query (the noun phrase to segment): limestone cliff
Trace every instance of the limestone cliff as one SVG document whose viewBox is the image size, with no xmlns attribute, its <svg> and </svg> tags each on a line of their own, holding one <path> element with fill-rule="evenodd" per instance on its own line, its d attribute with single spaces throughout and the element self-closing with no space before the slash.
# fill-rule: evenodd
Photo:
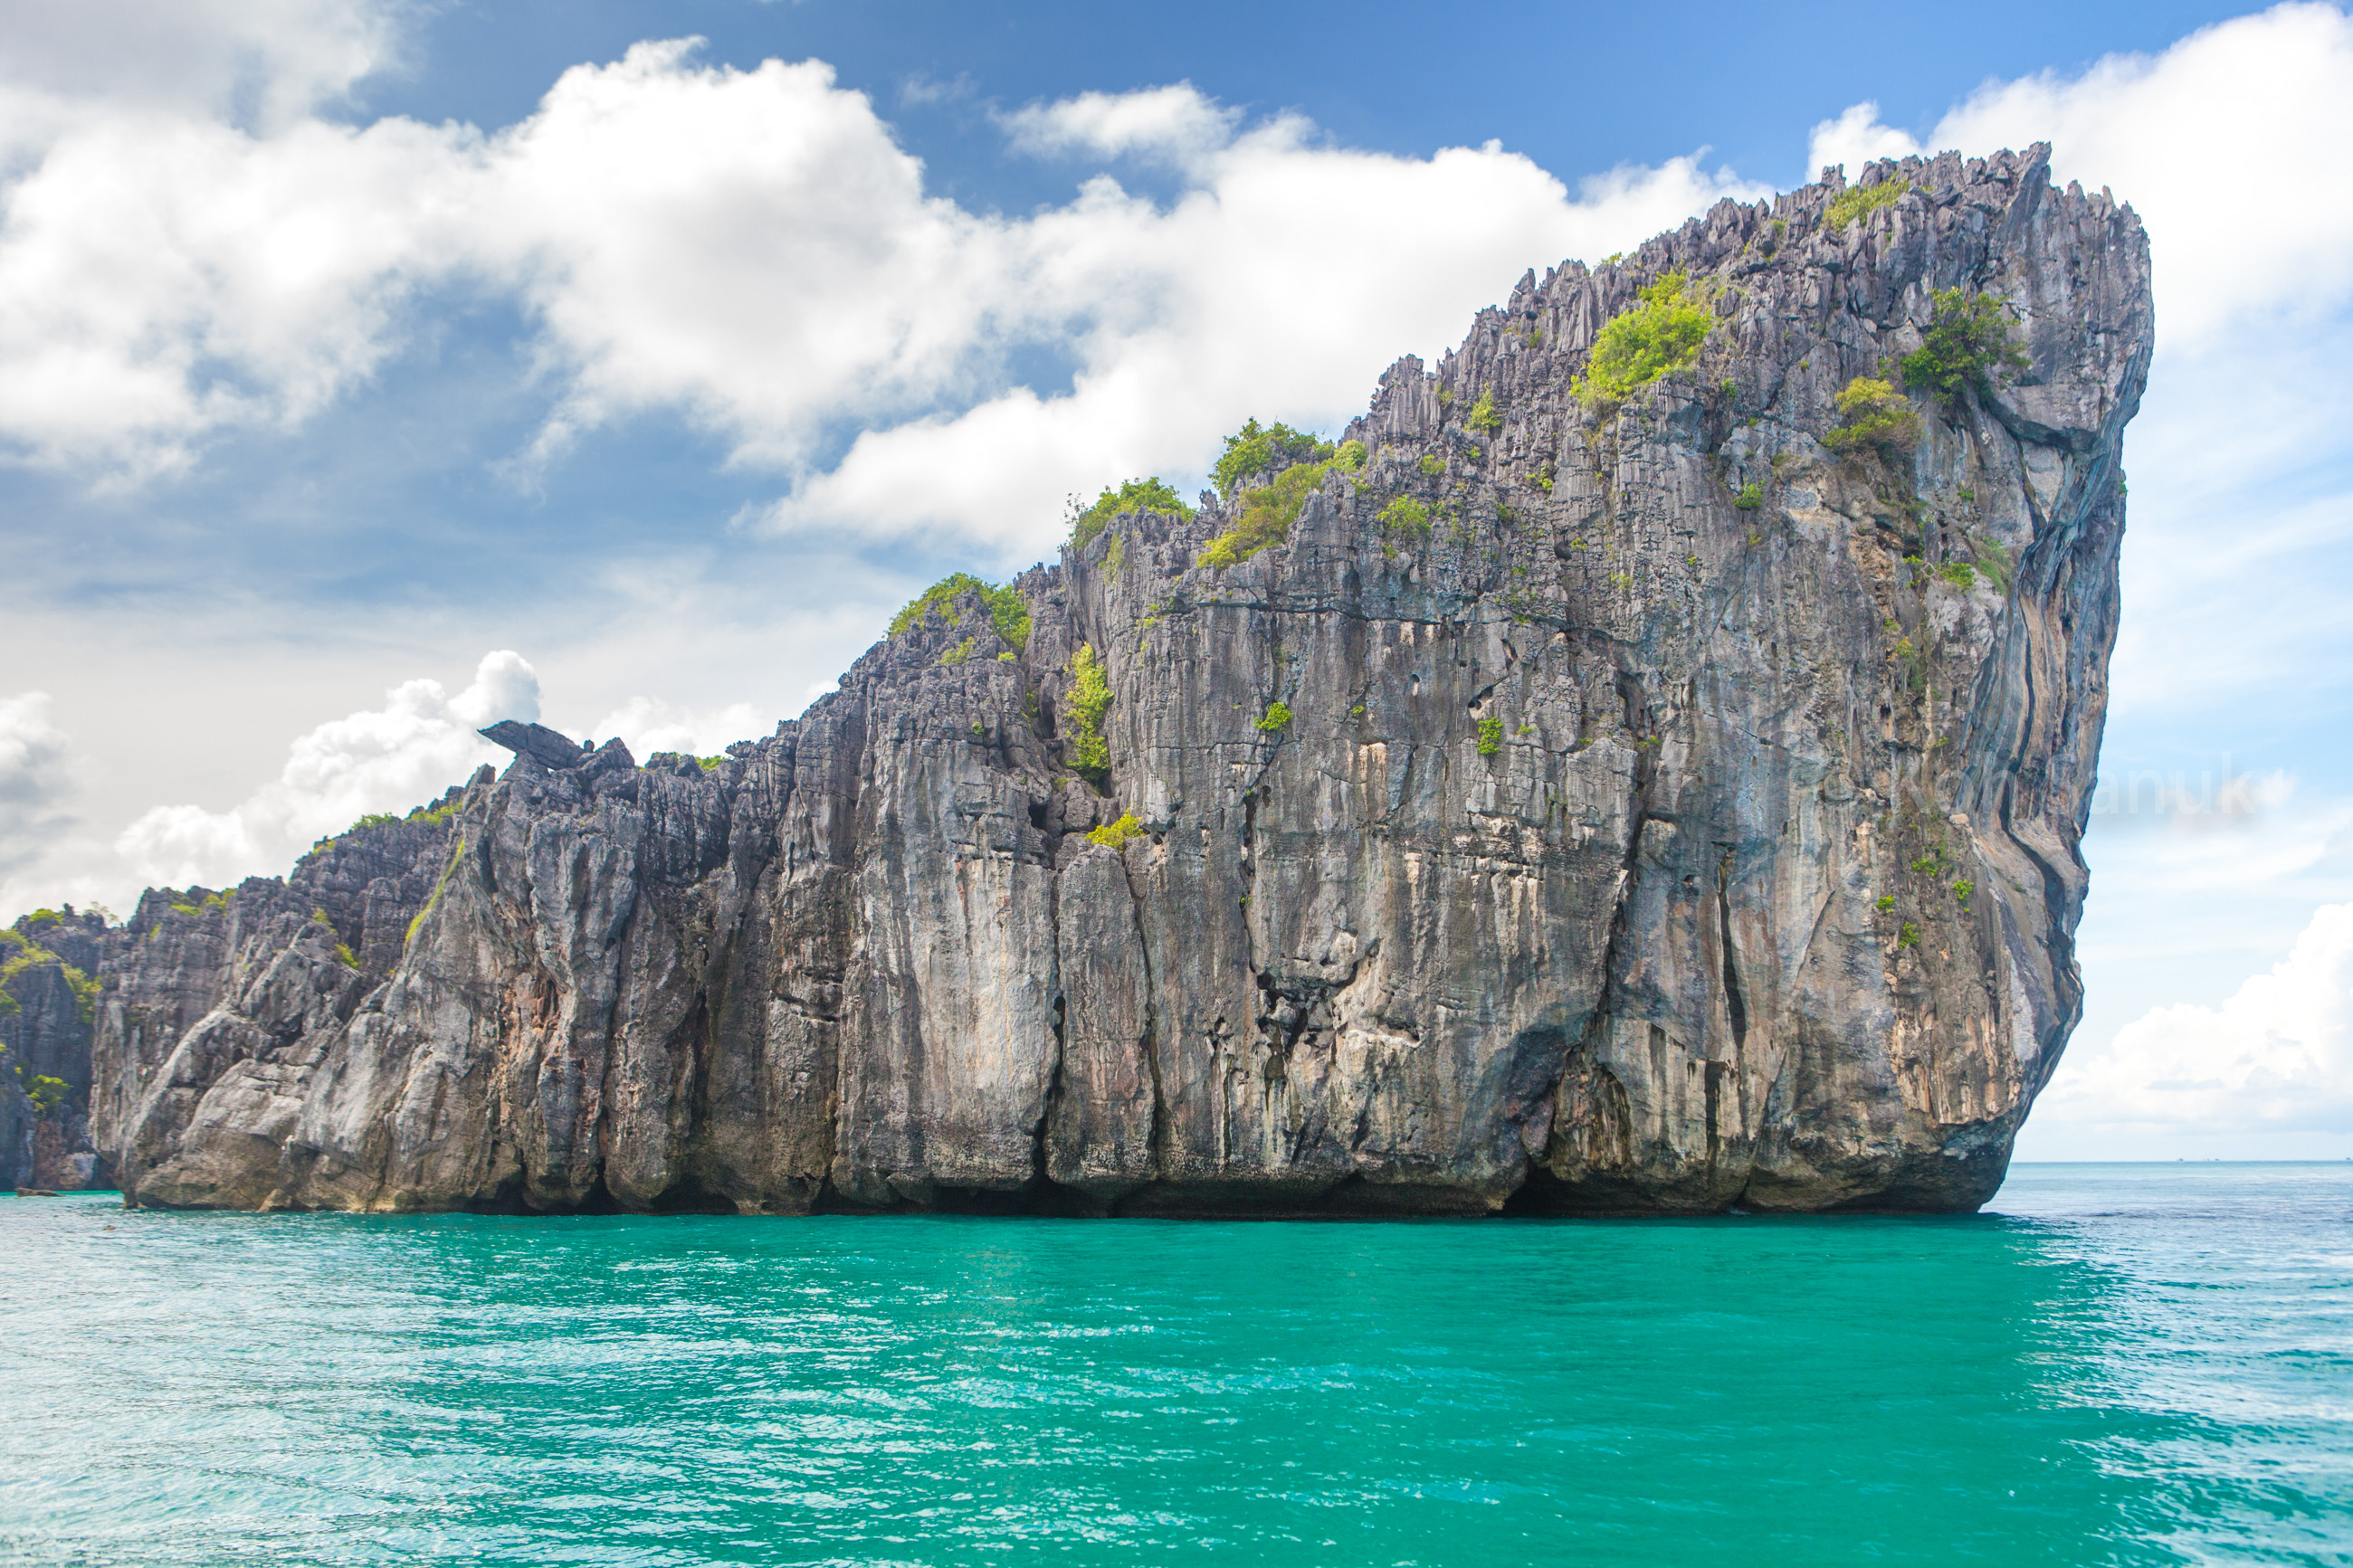
<svg viewBox="0 0 2353 1568">
<path fill-rule="evenodd" d="M 87 1188 L 102 1185 L 108 1174 L 95 1151 L 88 1113 L 97 974 L 115 935 L 100 914 L 77 914 L 69 904 L 62 910 L 43 910 L 0 930 L 0 1187 Z"/>
<path fill-rule="evenodd" d="M 144 900 L 105 965 L 92 1107 L 101 1145 L 140 1204 L 385 1208 L 1006 1209 L 1135 1214 L 1967 1209 L 1989 1197 L 2081 1010 L 2072 941 L 2086 884 L 2078 851 L 2103 717 L 2124 506 L 2118 441 L 2139 397 L 2152 336 L 2147 251 L 2137 219 L 2105 195 L 2053 187 L 2042 150 L 1882 164 L 1753 206 L 1729 203 L 1619 259 L 1528 278 L 1434 369 L 1399 363 L 1330 462 L 1282 451 L 1192 516 L 1130 512 L 1014 584 L 1029 626 L 970 593 L 938 604 L 867 655 L 807 715 L 710 766 L 502 725 L 515 761 L 403 825 L 354 831 L 275 883 Z M 1667 374 L 1611 389 L 1594 345 L 1646 300 L 1704 314 Z M 1974 309 L 1980 357 L 1905 392 L 1899 363 Z"/>
</svg>

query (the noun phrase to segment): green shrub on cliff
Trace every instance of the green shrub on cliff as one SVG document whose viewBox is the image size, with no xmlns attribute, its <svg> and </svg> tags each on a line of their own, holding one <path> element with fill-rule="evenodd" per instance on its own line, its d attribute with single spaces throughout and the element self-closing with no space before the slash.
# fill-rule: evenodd
<svg viewBox="0 0 2353 1568">
<path fill-rule="evenodd" d="M 1949 407 L 1957 403 L 1966 389 L 1989 394 L 1998 373 L 2027 369 L 2031 362 L 2016 340 L 2003 301 L 1988 292 L 1970 294 L 1957 287 L 1936 292 L 1932 321 L 1921 348 L 1902 359 L 1901 369 L 1906 386 L 1932 392 Z"/>
<path fill-rule="evenodd" d="M 0 927 L 0 1016 L 20 1013 L 21 1005 L 10 990 L 16 977 L 38 965 L 55 964 L 76 999 L 78 1014 L 84 1023 L 92 1022 L 99 983 L 45 947 L 13 928 Z M 44 910 L 26 919 L 26 925 L 36 931 L 49 923 L 61 923 L 63 917 Z M 37 918 L 44 913 L 50 918 L 46 921 Z"/>
<path fill-rule="evenodd" d="M 1068 753 L 1071 766 L 1082 773 L 1106 773 L 1110 766 L 1107 739 L 1103 732 L 1103 720 L 1112 699 L 1105 667 L 1090 644 L 1082 644 L 1072 660 L 1073 683 L 1065 693 L 1064 707 L 1071 720 Z"/>
<path fill-rule="evenodd" d="M 2008 551 L 1997 542 L 1989 540 L 1978 539 L 1972 541 L 1976 569 L 1988 579 L 1996 592 L 2007 595 L 2013 574 L 2014 563 Z"/>
<path fill-rule="evenodd" d="M 1500 433 L 1503 427 L 1503 419 L 1494 407 L 1492 393 L 1482 391 L 1470 414 L 1465 417 L 1464 425 L 1467 429 L 1492 436 Z"/>
<path fill-rule="evenodd" d="M 1895 202 L 1916 187 L 1909 181 L 1890 179 L 1871 186 L 1851 185 L 1832 199 L 1826 209 L 1825 226 L 1834 231 L 1842 229 L 1848 225 Z"/>
<path fill-rule="evenodd" d="M 1582 401 L 1596 405 L 1621 403 L 1641 387 L 1694 362 L 1714 322 L 1704 298 L 1692 293 L 1683 273 L 1673 271 L 1641 291 L 1641 304 L 1609 321 L 1598 334 L 1584 374 L 1576 379 L 1572 390 Z"/>
<path fill-rule="evenodd" d="M 1239 435 L 1227 439 L 1227 451 L 1212 470 L 1220 491 L 1229 493 L 1242 479 L 1285 465 L 1270 483 L 1240 494 L 1236 525 L 1212 541 L 1201 552 L 1196 563 L 1223 570 L 1284 539 L 1306 500 L 1331 471 L 1356 472 L 1365 467 L 1368 455 L 1363 441 L 1327 444 L 1280 424 L 1262 429 L 1252 418 Z"/>
<path fill-rule="evenodd" d="M 1276 733 L 1287 729 L 1293 719 L 1292 711 L 1283 701 L 1278 700 L 1270 703 L 1264 714 L 1254 722 L 1254 727 L 1262 732 Z"/>
<path fill-rule="evenodd" d="M 1107 486 L 1092 504 L 1073 514 L 1070 542 L 1073 550 L 1084 550 L 1115 517 L 1126 513 L 1148 511 L 1187 520 L 1193 514 L 1171 486 L 1158 478 L 1134 478 L 1113 489 Z"/>
<path fill-rule="evenodd" d="M 1220 494 L 1230 491 L 1242 479 L 1291 464 L 1315 463 L 1329 460 L 1337 454 L 1336 447 L 1280 423 L 1262 427 L 1253 416 L 1237 434 L 1226 438 L 1224 452 L 1212 468 L 1212 479 Z"/>
<path fill-rule="evenodd" d="M 23 1086 L 26 1093 L 32 1101 L 38 1116 L 44 1119 L 50 1117 L 64 1104 L 69 1092 L 69 1085 L 62 1079 L 44 1075 L 34 1077 Z"/>
<path fill-rule="evenodd" d="M 1259 551 L 1285 539 L 1307 500 L 1320 486 L 1334 465 L 1325 461 L 1295 465 L 1283 470 L 1271 483 L 1241 493 L 1236 526 L 1213 540 L 1202 552 L 1197 563 L 1220 570 L 1250 558 Z"/>
<path fill-rule="evenodd" d="M 1501 718 L 1490 717 L 1478 721 L 1478 732 L 1477 752 L 1482 755 L 1493 755 L 1501 751 L 1504 727 Z"/>
<path fill-rule="evenodd" d="M 404 934 L 404 948 L 413 941 L 418 930 L 438 905 L 466 853 L 467 844 L 462 836 L 456 839 L 451 853 L 425 905 L 410 921 Z"/>
<path fill-rule="evenodd" d="M 978 594 L 987 608 L 991 622 L 999 636 L 1017 649 L 1025 646 L 1032 620 L 1027 604 L 1014 587 L 997 587 L 966 573 L 955 573 L 935 584 L 897 613 L 890 624 L 889 634 L 895 637 L 916 624 L 935 607 L 951 626 L 961 625 L 960 613 L 954 602 L 968 590 Z"/>
<path fill-rule="evenodd" d="M 1848 456 L 1872 450 L 1890 458 L 1913 449 L 1918 439 L 1921 424 L 1906 400 L 1890 383 L 1872 378 L 1857 378 L 1835 396 L 1834 404 L 1841 423 L 1823 437 L 1825 446 Z"/>
<path fill-rule="evenodd" d="M 1116 850 L 1123 849 L 1127 843 L 1137 837 L 1145 836 L 1146 830 L 1132 812 L 1124 812 L 1114 822 L 1092 828 L 1086 836 L 1091 842 Z"/>
<path fill-rule="evenodd" d="M 1377 528 L 1386 539 L 1426 540 L 1430 531 L 1430 512 L 1427 505 L 1413 498 L 1399 496 L 1388 502 L 1375 519 Z"/>
</svg>

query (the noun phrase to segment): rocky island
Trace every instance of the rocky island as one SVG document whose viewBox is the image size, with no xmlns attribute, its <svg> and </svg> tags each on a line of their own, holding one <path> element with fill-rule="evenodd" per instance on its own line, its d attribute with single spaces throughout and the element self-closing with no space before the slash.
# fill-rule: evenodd
<svg viewBox="0 0 2353 1568">
<path fill-rule="evenodd" d="M 401 819 L 372 820 L 320 847 L 282 880 L 147 893 L 126 925 L 87 931 L 90 1059 L 50 1123 L 52 1170 L 78 1138 L 140 1205 L 383 1210 L 987 1211 L 1137 1215 L 1692 1213 L 1742 1209 L 1962 1211 L 1988 1199 L 2082 1009 L 2073 950 L 2126 508 L 2118 444 L 2141 395 L 2153 327 L 2142 226 L 2108 195 L 2054 185 L 2041 148 L 1881 163 L 1753 205 L 1729 202 L 1624 256 L 1527 277 L 1434 367 L 1400 361 L 1337 442 L 1252 424 L 1232 440 L 1198 510 L 1153 480 L 1104 492 L 1055 563 L 1000 587 L 956 577 L 926 595 L 803 717 L 713 759 L 593 748 L 530 724 L 491 730 L 515 758 Z"/>
</svg>

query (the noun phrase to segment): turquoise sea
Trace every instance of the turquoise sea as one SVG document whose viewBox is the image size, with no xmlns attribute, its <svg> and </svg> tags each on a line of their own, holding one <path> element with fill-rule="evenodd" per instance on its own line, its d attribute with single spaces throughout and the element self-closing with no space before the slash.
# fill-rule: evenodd
<svg viewBox="0 0 2353 1568">
<path fill-rule="evenodd" d="M 939 1218 L 398 1217 L 123 1213 L 109 1196 L 0 1200 L 0 1561 L 51 1564 L 992 1563 L 1552 1564 L 2353 1563 L 2353 1165 L 2021 1165 L 1986 1215 L 1945 1219 L 1731 1217 L 1694 1221 L 1233 1224 Z"/>
</svg>

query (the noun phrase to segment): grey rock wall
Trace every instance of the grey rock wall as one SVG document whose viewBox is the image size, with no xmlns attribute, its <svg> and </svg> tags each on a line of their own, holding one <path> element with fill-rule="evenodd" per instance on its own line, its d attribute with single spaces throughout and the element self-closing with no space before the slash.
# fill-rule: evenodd
<svg viewBox="0 0 2353 1568">
<path fill-rule="evenodd" d="M 0 933 L 0 1187 L 29 1186 L 61 1190 L 101 1187 L 109 1175 L 94 1146 L 88 1110 L 91 1067 L 96 974 L 111 945 L 111 931 L 101 915 L 77 913 L 68 906 L 21 919 Z M 37 1103 L 31 1092 L 47 1079 L 63 1086 L 62 1098 L 52 1104 Z"/>
<path fill-rule="evenodd" d="M 1351 429 L 1370 461 L 1326 478 L 1282 542 L 1220 573 L 1194 563 L 1238 500 L 1183 519 L 1135 514 L 1018 582 L 1034 624 L 1017 649 L 971 595 L 871 649 L 809 713 L 714 767 L 501 727 L 516 761 L 455 793 L 441 821 L 367 830 L 191 914 L 151 894 L 106 962 L 92 1104 L 100 1142 L 136 1203 L 376 1209 L 958 1209 L 1145 1214 L 1692 1212 L 1746 1208 L 1967 1210 L 1987 1198 L 2082 1006 L 2073 948 L 2125 520 L 2118 444 L 2139 397 L 2152 337 L 2147 247 L 2129 209 L 2051 181 L 2043 150 L 1873 166 L 1922 187 L 1852 226 L 1824 225 L 1835 179 L 1752 207 L 1729 203 L 1610 264 L 1530 276 L 1434 369 L 1402 361 Z M 1824 447 L 1838 390 L 1919 345 L 1939 287 L 1990 290 L 2017 314 L 2031 368 L 1948 412 L 1915 396 L 1926 432 L 1908 461 L 1854 460 Z M 1698 361 L 1598 418 L 1569 390 L 1601 325 L 1672 270 L 1708 291 L 1715 323 Z M 1108 668 L 1107 773 L 1075 767 L 1070 692 L 1082 647 Z M 1400 494 L 1431 510 L 1426 536 L 1379 521 Z M 1113 847 L 1087 832 L 1131 813 L 1144 831 Z M 1483 394 L 1501 427 L 1465 428 Z"/>
</svg>

